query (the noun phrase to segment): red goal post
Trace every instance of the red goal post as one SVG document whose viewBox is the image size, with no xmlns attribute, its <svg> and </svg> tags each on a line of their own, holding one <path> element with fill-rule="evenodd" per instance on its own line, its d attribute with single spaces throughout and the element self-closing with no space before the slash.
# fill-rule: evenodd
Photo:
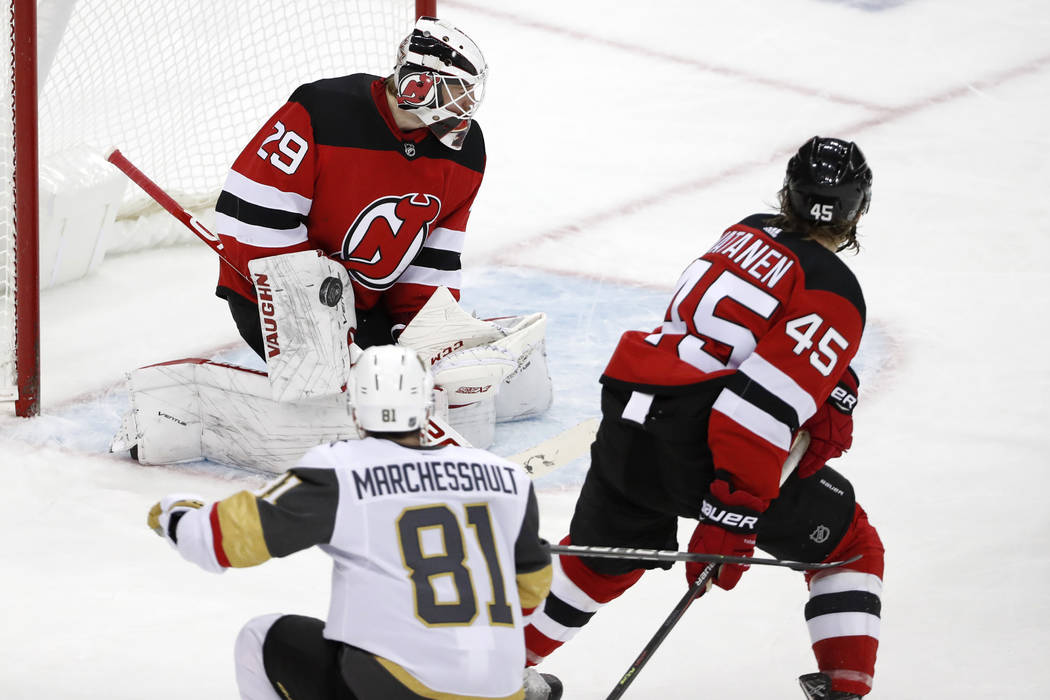
<svg viewBox="0 0 1050 700">
<path fill-rule="evenodd" d="M 300 83 L 355 72 L 387 73 L 393 66 L 397 45 L 419 15 L 436 15 L 437 0 L 140 0 L 132 4 L 108 0 L 1 0 L 8 58 L 1 61 L 8 87 L 0 92 L 0 267 L 0 405 L 13 400 L 16 415 L 31 416 L 40 413 L 40 350 L 39 289 L 83 277 L 108 250 L 121 251 L 121 222 L 134 221 L 133 233 L 140 246 L 145 228 L 139 218 L 155 207 L 135 188 L 124 188 L 123 177 L 103 161 L 106 153 L 116 144 L 152 175 L 188 210 L 210 210 L 231 161 L 258 127 Z"/>
</svg>

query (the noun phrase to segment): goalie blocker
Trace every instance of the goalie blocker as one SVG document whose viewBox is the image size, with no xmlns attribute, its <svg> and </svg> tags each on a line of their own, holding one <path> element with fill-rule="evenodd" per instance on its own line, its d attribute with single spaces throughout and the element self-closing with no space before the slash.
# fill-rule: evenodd
<svg viewBox="0 0 1050 700">
<path fill-rule="evenodd" d="M 251 270 L 259 295 L 259 310 L 267 351 L 267 373 L 195 358 L 142 367 L 127 375 L 131 407 L 110 447 L 113 452 L 134 449 L 139 463 L 153 465 L 203 459 L 277 473 L 286 469 L 309 447 L 333 440 L 357 438 L 345 392 L 350 367 L 360 350 L 352 342 L 355 320 L 352 290 L 342 266 L 309 250 L 252 261 Z M 543 312 L 485 322 L 463 311 L 447 289 L 440 287 L 400 336 L 400 344 L 414 348 L 435 376 L 435 415 L 429 430 L 431 442 L 451 441 L 485 447 L 493 442 L 495 422 L 530 417 L 548 409 L 553 398 L 544 345 L 546 319 Z"/>
</svg>

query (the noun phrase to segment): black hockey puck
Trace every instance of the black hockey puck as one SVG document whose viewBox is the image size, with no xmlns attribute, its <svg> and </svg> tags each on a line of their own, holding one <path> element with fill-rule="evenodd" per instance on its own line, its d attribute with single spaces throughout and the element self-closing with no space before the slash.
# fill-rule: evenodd
<svg viewBox="0 0 1050 700">
<path fill-rule="evenodd" d="M 335 307 L 341 299 L 343 294 L 343 282 L 335 276 L 324 279 L 320 286 L 319 297 L 322 304 L 329 307 Z"/>
</svg>

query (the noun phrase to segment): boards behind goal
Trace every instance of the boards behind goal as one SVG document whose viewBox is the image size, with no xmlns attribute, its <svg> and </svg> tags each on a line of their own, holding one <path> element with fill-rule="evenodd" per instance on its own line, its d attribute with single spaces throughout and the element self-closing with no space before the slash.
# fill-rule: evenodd
<svg viewBox="0 0 1050 700">
<path fill-rule="evenodd" d="M 105 154 L 116 145 L 167 189 L 182 205 L 207 219 L 232 160 L 264 121 L 304 82 L 356 72 L 387 74 L 393 66 L 398 42 L 410 31 L 416 16 L 436 14 L 435 0 L 142 0 L 132 3 L 89 0 L 0 0 L 7 58 L 0 60 L 7 86 L 0 93 L 0 402 L 14 400 L 18 416 L 39 413 L 39 332 L 37 290 L 84 277 L 105 255 L 175 242 L 184 236 L 174 222 L 105 161 Z"/>
</svg>

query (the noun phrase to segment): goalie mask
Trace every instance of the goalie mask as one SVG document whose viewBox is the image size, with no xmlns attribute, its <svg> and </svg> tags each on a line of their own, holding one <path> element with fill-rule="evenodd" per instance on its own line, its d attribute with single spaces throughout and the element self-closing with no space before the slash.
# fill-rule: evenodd
<svg viewBox="0 0 1050 700">
<path fill-rule="evenodd" d="M 479 48 L 470 38 L 447 22 L 430 17 L 422 17 L 417 21 L 411 34 L 403 40 L 399 48 L 394 72 L 396 101 L 399 108 L 414 113 L 444 145 L 457 150 L 461 149 L 471 125 L 471 120 L 482 100 L 487 73 L 487 66 Z"/>
<path fill-rule="evenodd" d="M 353 367 L 350 396 L 354 418 L 360 429 L 373 433 L 402 433 L 425 429 L 433 404 L 433 377 L 415 351 L 394 345 L 385 345 L 366 348 Z"/>
</svg>

